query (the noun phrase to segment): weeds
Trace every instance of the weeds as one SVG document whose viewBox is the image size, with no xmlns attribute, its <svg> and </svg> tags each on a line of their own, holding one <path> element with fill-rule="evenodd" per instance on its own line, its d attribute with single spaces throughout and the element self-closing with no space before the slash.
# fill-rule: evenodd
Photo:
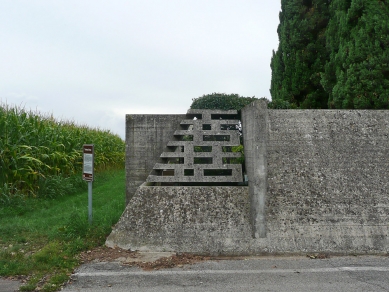
<svg viewBox="0 0 389 292">
<path fill-rule="evenodd" d="M 19 192 L 17 188 L 16 188 L 11 184 L 5 183 L 1 186 L 0 184 L 0 206 L 8 206 L 20 204 L 22 201 L 23 203 L 24 195 Z"/>
</svg>

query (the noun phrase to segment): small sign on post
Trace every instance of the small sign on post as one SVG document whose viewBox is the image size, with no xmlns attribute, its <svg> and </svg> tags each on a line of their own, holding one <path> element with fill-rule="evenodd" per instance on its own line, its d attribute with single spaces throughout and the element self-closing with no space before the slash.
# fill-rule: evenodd
<svg viewBox="0 0 389 292">
<path fill-rule="evenodd" d="M 92 144 L 87 144 L 83 145 L 83 172 L 82 176 L 84 180 L 88 182 L 88 216 L 89 224 L 92 224 L 92 217 L 93 219 L 92 210 L 92 183 L 94 179 L 94 145 Z"/>
<path fill-rule="evenodd" d="M 86 144 L 84 145 L 83 146 L 83 180 L 90 182 L 94 181 L 94 145 L 92 144 Z"/>
</svg>

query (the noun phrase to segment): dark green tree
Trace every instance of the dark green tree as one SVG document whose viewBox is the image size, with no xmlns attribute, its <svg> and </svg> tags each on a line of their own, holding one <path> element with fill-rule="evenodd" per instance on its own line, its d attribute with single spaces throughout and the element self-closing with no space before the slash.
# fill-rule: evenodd
<svg viewBox="0 0 389 292">
<path fill-rule="evenodd" d="M 279 41 L 279 46 L 277 52 L 273 52 L 273 56 L 271 62 L 272 73 L 271 92 L 272 99 L 275 103 L 286 102 L 286 107 L 311 108 L 327 108 L 328 93 L 323 88 L 321 84 L 321 75 L 324 65 L 328 58 L 328 52 L 325 48 L 325 32 L 329 19 L 329 0 L 281 0 L 280 23 L 278 29 Z"/>
<path fill-rule="evenodd" d="M 326 46 L 328 53 L 328 59 L 323 69 L 321 75 L 321 83 L 324 89 L 328 94 L 328 104 L 330 108 L 334 108 L 332 90 L 336 82 L 336 72 L 338 69 L 335 65 L 339 48 L 341 40 L 348 37 L 348 32 L 346 24 L 345 26 L 347 11 L 351 4 L 351 0 L 332 0 L 330 7 L 330 20 L 327 26 L 325 34 L 326 38 Z M 329 62 L 328 60 L 333 60 Z"/>
<path fill-rule="evenodd" d="M 333 0 L 330 8 L 332 17 L 327 30 L 327 46 L 330 56 L 323 73 L 321 83 L 329 95 L 329 108 L 335 108 L 378 109 L 389 108 L 389 2 L 384 0 Z"/>
</svg>

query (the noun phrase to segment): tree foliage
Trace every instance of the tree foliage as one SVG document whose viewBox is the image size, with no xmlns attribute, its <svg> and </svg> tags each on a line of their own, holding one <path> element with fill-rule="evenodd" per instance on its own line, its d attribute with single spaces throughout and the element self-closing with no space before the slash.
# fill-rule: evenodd
<svg viewBox="0 0 389 292">
<path fill-rule="evenodd" d="M 258 98 L 252 97 L 243 97 L 237 94 L 213 93 L 211 94 L 206 94 L 198 98 L 192 99 L 192 103 L 190 107 L 192 109 L 209 109 L 230 110 L 240 110 L 248 104 L 252 102 Z"/>
<path fill-rule="evenodd" d="M 271 93 L 274 104 L 278 104 L 277 108 L 347 108 L 370 109 L 389 108 L 389 1 L 385 0 L 281 0 L 280 24 L 278 30 L 280 43 L 277 52 L 273 52 L 271 64 L 272 72 Z"/>
<path fill-rule="evenodd" d="M 271 61 L 272 75 L 271 90 L 272 100 L 279 103 L 280 100 L 288 102 L 291 108 L 297 107 L 302 108 L 325 108 L 327 103 L 328 95 L 323 88 L 320 82 L 320 73 L 327 59 L 328 53 L 325 48 L 325 29 L 329 20 L 328 0 L 281 0 L 280 23 L 278 29 L 278 33 L 280 42 L 277 52 L 273 52 L 273 56 Z"/>
<path fill-rule="evenodd" d="M 194 98 L 190 107 L 192 109 L 201 109 L 224 110 L 237 110 L 238 112 L 247 105 L 254 101 L 258 99 L 254 97 L 243 97 L 237 94 L 213 93 L 204 95 L 198 98 Z M 230 151 L 235 152 L 239 152 L 242 156 L 238 158 L 234 158 L 230 159 L 230 162 L 223 160 L 223 164 L 224 163 L 242 164 L 243 172 L 245 168 L 244 157 L 244 151 L 242 137 L 241 127 L 239 127 L 240 137 L 240 146 L 233 146 Z M 229 148 L 223 146 L 223 151 L 228 151 L 224 148 Z"/>
<path fill-rule="evenodd" d="M 389 108 L 389 5 L 387 1 L 349 0 L 334 0 L 331 6 L 331 12 L 334 16 L 329 23 L 326 35 L 330 56 L 322 76 L 322 84 L 329 93 L 329 104 L 330 108 L 369 109 L 376 109 Z"/>
</svg>

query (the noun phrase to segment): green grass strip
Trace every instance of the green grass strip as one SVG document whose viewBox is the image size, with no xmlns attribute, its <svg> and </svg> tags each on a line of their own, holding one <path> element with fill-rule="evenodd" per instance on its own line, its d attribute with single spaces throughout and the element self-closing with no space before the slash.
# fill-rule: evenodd
<svg viewBox="0 0 389 292">
<path fill-rule="evenodd" d="M 0 207 L 0 258 L 0 276 L 23 275 L 31 276 L 29 282 L 22 287 L 22 291 L 33 291 L 39 284 L 43 291 L 55 291 L 59 289 L 61 284 L 66 281 L 73 270 L 79 263 L 77 256 L 80 252 L 104 244 L 106 237 L 111 231 L 111 227 L 117 222 L 125 207 L 125 179 L 124 170 L 109 171 L 99 175 L 93 185 L 93 225 L 88 224 L 88 195 L 87 190 L 54 199 L 30 198 L 16 206 Z"/>
</svg>

